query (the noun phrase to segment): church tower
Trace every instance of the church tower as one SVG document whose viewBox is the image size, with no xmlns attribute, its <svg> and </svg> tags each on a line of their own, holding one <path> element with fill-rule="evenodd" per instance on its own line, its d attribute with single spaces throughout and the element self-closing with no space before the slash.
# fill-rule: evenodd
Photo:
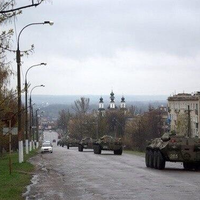
<svg viewBox="0 0 200 200">
<path fill-rule="evenodd" d="M 125 99 L 123 95 L 121 99 L 120 109 L 122 109 L 126 108 Z"/>
<path fill-rule="evenodd" d="M 115 99 L 113 91 L 110 93 L 110 104 L 108 108 L 111 109 L 116 109 L 117 108 L 115 104 L 115 100 L 113 99 Z"/>
<path fill-rule="evenodd" d="M 105 112 L 103 99 L 104 98 L 100 97 L 99 104 L 99 109 L 98 107 L 99 114 L 100 112 L 103 116 Z"/>
<path fill-rule="evenodd" d="M 125 99 L 123 95 L 121 99 L 120 110 L 124 111 L 124 113 L 125 115 L 127 110 L 126 106 Z"/>
</svg>

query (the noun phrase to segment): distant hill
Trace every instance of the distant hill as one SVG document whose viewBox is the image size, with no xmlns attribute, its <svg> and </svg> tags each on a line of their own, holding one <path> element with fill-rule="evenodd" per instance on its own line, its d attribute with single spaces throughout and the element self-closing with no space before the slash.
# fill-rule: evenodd
<svg viewBox="0 0 200 200">
<path fill-rule="evenodd" d="M 53 104 L 65 104 L 69 105 L 73 104 L 75 100 L 79 99 L 83 96 L 87 98 L 90 98 L 90 103 L 93 104 L 98 104 L 99 100 L 99 99 L 101 95 L 32 95 L 32 101 L 37 104 L 48 104 L 46 105 Z M 127 103 L 138 101 L 143 102 L 149 102 L 162 101 L 166 101 L 168 97 L 169 96 L 163 95 L 126 95 L 124 96 Z M 108 98 L 111 96 L 107 95 L 102 95 L 103 98 L 105 103 L 109 103 L 110 99 Z M 122 96 L 120 95 L 115 95 L 115 99 L 116 103 L 119 103 L 121 99 Z"/>
<path fill-rule="evenodd" d="M 40 107 L 44 112 L 43 116 L 44 115 L 54 119 L 58 117 L 58 115 L 59 111 L 64 110 L 68 110 L 72 113 L 75 111 L 72 109 L 72 105 L 74 105 L 74 101 L 78 99 L 80 99 L 81 95 L 80 96 L 76 95 L 61 96 L 47 95 L 32 95 L 32 102 L 36 104 L 36 107 Z M 161 95 L 156 96 L 140 95 L 127 95 L 125 97 L 127 108 L 133 105 L 144 112 L 148 110 L 149 106 L 150 105 L 156 108 L 157 107 L 162 105 L 165 106 L 167 105 L 167 96 Z M 91 112 L 94 109 L 98 109 L 98 106 L 100 95 L 86 95 L 83 97 L 90 98 L 90 108 Z M 105 108 L 107 108 L 109 104 L 110 98 L 109 100 L 109 95 L 102 95 L 103 99 L 104 97 Z M 121 97 L 120 95 L 116 95 L 115 98 L 116 105 L 119 106 L 120 105 Z"/>
</svg>

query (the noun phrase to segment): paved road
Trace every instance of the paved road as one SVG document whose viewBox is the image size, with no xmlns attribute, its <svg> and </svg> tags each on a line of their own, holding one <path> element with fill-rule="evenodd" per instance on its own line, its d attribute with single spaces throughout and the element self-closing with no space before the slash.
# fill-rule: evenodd
<svg viewBox="0 0 200 200">
<path fill-rule="evenodd" d="M 161 171 L 147 168 L 145 166 L 143 157 L 124 154 L 121 156 L 117 156 L 110 152 L 103 151 L 101 155 L 96 155 L 91 151 L 78 152 L 77 148 L 70 148 L 70 149 L 54 146 L 54 154 L 44 154 L 36 157 L 31 161 L 37 165 L 36 175 L 33 180 L 34 184 L 30 187 L 30 192 L 27 194 L 26 199 L 41 199 L 80 200 L 146 200 L 199 200 L 200 198 L 200 194 L 199 190 L 200 186 L 200 172 L 188 171 L 184 171 L 182 165 L 178 163 L 171 163 L 167 164 L 166 169 Z"/>
<path fill-rule="evenodd" d="M 56 140 L 57 143 L 58 137 L 58 133 L 54 131 L 50 131 L 52 130 L 48 131 L 46 129 L 43 133 L 44 142 L 45 141 L 49 141 L 53 142 L 53 140 Z"/>
</svg>

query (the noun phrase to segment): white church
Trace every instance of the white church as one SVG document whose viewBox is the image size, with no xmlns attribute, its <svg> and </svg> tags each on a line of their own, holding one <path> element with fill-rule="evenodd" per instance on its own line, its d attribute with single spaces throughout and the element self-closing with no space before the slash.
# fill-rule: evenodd
<svg viewBox="0 0 200 200">
<path fill-rule="evenodd" d="M 124 113 L 125 115 L 127 110 L 124 96 L 122 96 L 119 108 L 116 105 L 115 101 L 115 97 L 113 91 L 111 91 L 110 96 L 110 102 L 108 107 L 107 110 L 112 111 L 118 110 L 119 109 L 125 112 Z M 103 115 L 104 115 L 106 110 L 105 110 L 104 106 L 104 102 L 102 97 L 100 97 L 99 104 L 98 112 L 102 114 Z"/>
</svg>

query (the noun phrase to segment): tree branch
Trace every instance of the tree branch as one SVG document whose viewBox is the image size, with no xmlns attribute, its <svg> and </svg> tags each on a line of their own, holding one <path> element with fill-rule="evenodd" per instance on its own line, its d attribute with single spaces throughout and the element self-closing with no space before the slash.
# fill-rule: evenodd
<svg viewBox="0 0 200 200">
<path fill-rule="evenodd" d="M 33 3 L 30 5 L 20 7 L 11 9 L 9 10 L 4 10 L 0 11 L 0 14 L 3 14 L 16 11 L 19 10 L 31 7 L 36 7 L 42 3 L 44 1 L 42 0 L 41 1 L 37 3 Z"/>
</svg>

